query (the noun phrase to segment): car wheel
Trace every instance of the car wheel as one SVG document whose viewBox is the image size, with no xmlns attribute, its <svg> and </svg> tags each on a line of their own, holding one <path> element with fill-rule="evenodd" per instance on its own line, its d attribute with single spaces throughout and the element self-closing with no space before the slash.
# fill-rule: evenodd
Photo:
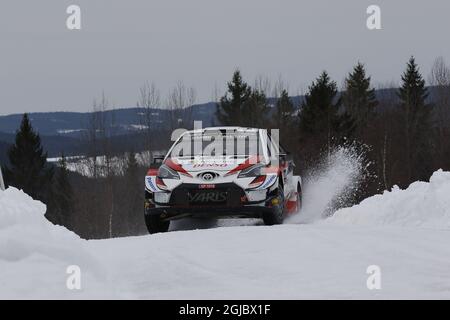
<svg viewBox="0 0 450 320">
<path fill-rule="evenodd" d="M 148 231 L 150 234 L 163 233 L 169 231 L 170 221 L 163 221 L 160 217 L 159 215 L 150 215 L 146 214 L 145 217 L 145 221 Z"/>
<path fill-rule="evenodd" d="M 277 200 L 278 198 L 278 204 L 274 205 L 273 206 L 271 211 L 263 215 L 263 220 L 266 226 L 267 225 L 275 225 L 282 224 L 284 220 L 285 212 L 285 201 L 283 188 L 281 184 L 281 182 L 278 186 L 278 194 L 276 198 Z"/>
</svg>

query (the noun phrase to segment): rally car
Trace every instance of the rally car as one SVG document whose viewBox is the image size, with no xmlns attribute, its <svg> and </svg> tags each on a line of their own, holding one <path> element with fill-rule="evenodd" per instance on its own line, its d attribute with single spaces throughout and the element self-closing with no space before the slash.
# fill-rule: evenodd
<svg viewBox="0 0 450 320">
<path fill-rule="evenodd" d="M 178 138 L 165 157 L 155 157 L 153 166 L 148 172 L 145 179 L 145 221 L 150 234 L 169 231 L 170 221 L 189 217 L 198 218 L 261 218 L 266 225 L 281 224 L 286 216 L 298 212 L 301 206 L 302 192 L 302 182 L 299 176 L 294 175 L 294 163 L 290 154 L 281 147 L 276 136 L 263 129 L 232 127 L 216 127 L 187 131 Z"/>
</svg>

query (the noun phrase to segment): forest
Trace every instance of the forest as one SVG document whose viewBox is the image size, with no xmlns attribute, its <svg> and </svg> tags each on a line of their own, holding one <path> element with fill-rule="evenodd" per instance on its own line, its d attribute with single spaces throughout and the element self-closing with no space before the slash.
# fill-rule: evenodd
<svg viewBox="0 0 450 320">
<path fill-rule="evenodd" d="M 363 63 L 358 62 L 340 85 L 326 71 L 320 72 L 303 93 L 289 92 L 289 86 L 281 78 L 276 80 L 259 77 L 251 85 L 237 69 L 221 94 L 218 88 L 213 95 L 215 102 L 213 124 L 218 125 L 254 127 L 280 130 L 280 142 L 295 158 L 297 165 L 296 170 L 305 177 L 335 148 L 345 146 L 358 150 L 367 165 L 365 178 L 349 206 L 384 190 L 390 190 L 396 185 L 403 189 L 416 180 L 427 181 L 433 172 L 439 169 L 450 170 L 450 68 L 442 57 L 436 59 L 429 75 L 423 75 L 413 56 L 407 62 L 399 84 L 391 83 L 376 86 Z M 190 108 L 196 101 L 195 90 L 179 82 L 167 96 L 163 98 L 154 84 L 148 82 L 139 89 L 138 105 L 144 111 L 143 122 L 138 133 L 142 148 L 117 149 L 112 141 L 115 136 L 114 116 L 104 116 L 110 106 L 105 95 L 94 101 L 88 127 L 81 137 L 85 152 L 75 161 L 84 168 L 85 174 L 69 169 L 75 160 L 61 154 L 58 164 L 48 163 L 45 147 L 26 114 L 16 135 L 14 144 L 7 149 L 8 165 L 2 168 L 6 184 L 21 189 L 34 198 L 43 201 L 47 206 L 47 218 L 54 223 L 64 226 L 86 239 L 108 238 L 144 234 L 146 229 L 143 220 L 144 175 L 151 164 L 153 153 L 163 153 L 171 145 L 170 134 L 178 128 L 191 129 L 195 120 Z M 153 116 L 156 109 L 168 109 L 170 116 L 163 130 L 154 128 Z"/>
</svg>

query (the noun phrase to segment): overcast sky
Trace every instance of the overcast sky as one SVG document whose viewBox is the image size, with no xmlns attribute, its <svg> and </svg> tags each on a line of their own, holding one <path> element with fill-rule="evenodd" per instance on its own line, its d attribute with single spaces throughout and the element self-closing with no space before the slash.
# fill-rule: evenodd
<svg viewBox="0 0 450 320">
<path fill-rule="evenodd" d="M 145 81 L 153 81 L 164 94 L 179 80 L 197 90 L 197 103 L 211 100 L 216 85 L 222 93 L 235 68 L 240 68 L 246 80 L 252 83 L 259 74 L 275 79 L 281 75 L 289 84 L 291 95 L 302 91 L 325 68 L 339 84 L 358 60 L 364 62 L 375 83 L 398 82 L 409 56 L 415 55 L 423 73 L 427 75 L 434 59 L 442 55 L 450 64 L 450 42 L 447 35 L 450 30 L 450 1 L 446 0 L 270 0 L 60 0 L 2 0 L 0 6 L 0 114 L 39 111 L 89 111 L 93 101 L 103 90 L 114 107 L 135 106 L 139 88 Z M 71 3 L 81 6 L 82 31 L 69 31 L 66 27 L 66 9 Z M 371 4 L 380 5 L 382 12 L 382 30 L 369 31 L 366 26 L 366 9 Z"/>
</svg>

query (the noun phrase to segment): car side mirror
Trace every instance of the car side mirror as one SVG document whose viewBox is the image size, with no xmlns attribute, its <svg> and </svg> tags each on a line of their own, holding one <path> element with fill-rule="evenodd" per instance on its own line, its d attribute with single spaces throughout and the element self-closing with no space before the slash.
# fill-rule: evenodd
<svg viewBox="0 0 450 320">
<path fill-rule="evenodd" d="M 153 164 L 156 165 L 161 165 L 163 162 L 165 157 L 160 155 L 157 155 L 153 157 Z"/>
<path fill-rule="evenodd" d="M 287 152 L 283 153 L 280 153 L 279 155 L 280 159 L 284 160 L 285 161 L 289 161 L 293 159 L 292 154 L 291 152 Z"/>
</svg>

